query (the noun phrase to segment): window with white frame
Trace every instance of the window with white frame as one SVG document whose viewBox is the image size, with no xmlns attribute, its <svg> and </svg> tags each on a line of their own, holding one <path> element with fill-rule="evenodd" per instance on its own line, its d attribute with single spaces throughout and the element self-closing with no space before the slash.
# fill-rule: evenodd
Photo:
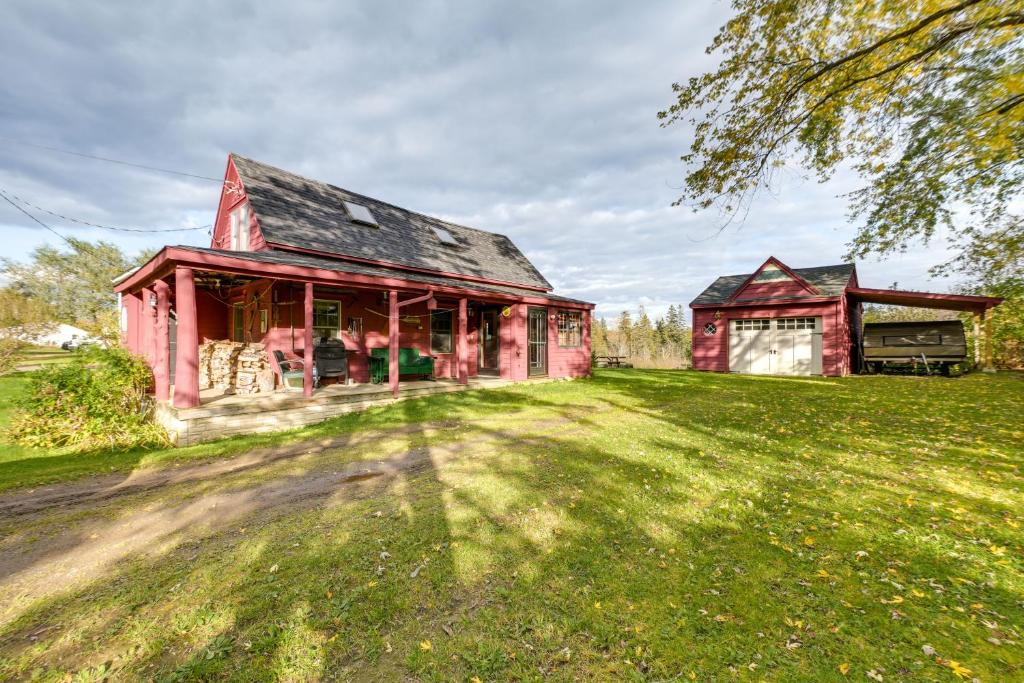
<svg viewBox="0 0 1024 683">
<path fill-rule="evenodd" d="M 582 344 L 582 313 L 579 311 L 560 310 L 557 319 L 558 345 L 561 347 L 580 347 Z"/>
<path fill-rule="evenodd" d="M 782 330 L 812 330 L 816 329 L 816 319 L 813 317 L 799 317 L 797 318 L 782 318 L 777 320 L 777 329 Z"/>
<path fill-rule="evenodd" d="M 741 319 L 733 321 L 733 329 L 737 331 L 757 331 L 770 329 L 770 319 Z"/>
<path fill-rule="evenodd" d="M 249 207 L 247 202 L 244 202 L 231 212 L 229 217 L 230 227 L 230 246 L 231 250 L 239 250 L 248 251 L 250 248 L 250 224 Z"/>
<path fill-rule="evenodd" d="M 338 338 L 341 318 L 341 305 L 339 301 L 313 300 L 313 337 L 317 340 L 324 338 Z"/>
</svg>

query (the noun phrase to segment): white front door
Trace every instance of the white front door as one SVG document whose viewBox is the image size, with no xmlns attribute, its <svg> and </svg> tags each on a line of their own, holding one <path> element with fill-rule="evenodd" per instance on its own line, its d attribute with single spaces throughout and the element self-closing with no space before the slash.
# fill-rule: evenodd
<svg viewBox="0 0 1024 683">
<path fill-rule="evenodd" d="M 799 317 L 801 318 L 757 319 L 740 319 L 731 321 L 730 334 L 730 371 L 755 374 L 779 374 L 802 375 L 822 374 L 822 338 L 820 317 Z"/>
</svg>

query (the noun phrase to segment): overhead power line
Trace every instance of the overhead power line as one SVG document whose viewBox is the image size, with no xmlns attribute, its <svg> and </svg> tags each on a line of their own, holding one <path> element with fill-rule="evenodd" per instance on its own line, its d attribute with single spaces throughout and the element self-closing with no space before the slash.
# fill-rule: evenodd
<svg viewBox="0 0 1024 683">
<path fill-rule="evenodd" d="M 99 255 L 93 247 L 87 242 L 80 240 L 73 242 L 33 215 L 4 194 L 4 190 L 0 189 L 0 198 L 2 198 L 10 205 L 47 229 L 73 249 L 90 252 L 94 257 Z"/>
<path fill-rule="evenodd" d="M 70 240 L 42 221 L 37 218 L 18 204 L 16 203 L 1 190 L 0 191 L 0 196 L 4 199 L 19 211 L 27 216 L 35 222 L 68 244 L 73 247 L 75 246 Z"/>
<path fill-rule="evenodd" d="M 207 225 L 195 227 L 169 228 L 159 228 L 149 229 L 120 227 L 94 223 L 89 221 L 63 215 L 36 205 L 12 193 L 8 193 L 10 197 L 24 205 L 58 218 L 80 224 L 101 229 L 125 232 L 142 233 L 156 233 L 179 232 L 210 229 L 213 225 Z"/>
<path fill-rule="evenodd" d="M 186 177 L 211 181 L 223 184 L 223 179 L 170 169 L 100 156 L 28 142 L 5 137 L 0 137 L 2 141 L 54 152 L 115 164 Z"/>
</svg>

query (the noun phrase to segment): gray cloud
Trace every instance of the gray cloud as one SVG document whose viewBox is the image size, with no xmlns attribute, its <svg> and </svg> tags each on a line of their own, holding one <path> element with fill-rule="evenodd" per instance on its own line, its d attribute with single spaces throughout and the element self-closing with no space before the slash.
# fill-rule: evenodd
<svg viewBox="0 0 1024 683">
<path fill-rule="evenodd" d="M 729 10 L 725 4 L 660 2 L 470 3 L 111 3 L 12 1 L 0 6 L 0 58 L 7 67 L 0 85 L 0 136 L 216 176 L 221 175 L 230 150 L 402 205 L 512 236 L 562 292 L 596 301 L 604 316 L 643 303 L 659 314 L 670 303 L 686 303 L 717 274 L 748 272 L 772 253 L 797 267 L 838 262 L 853 232 L 837 194 L 854 187 L 847 173 L 825 187 L 790 176 L 753 206 L 745 223 L 716 235 L 719 217 L 671 207 L 689 134 L 685 127 L 659 128 L 654 114 L 671 100 L 670 85 L 714 64 L 703 50 Z M 60 155 L 0 141 L 0 186 L 50 209 L 98 222 L 148 228 L 207 224 L 213 219 L 218 185 Z M 886 262 L 859 265 L 863 283 L 942 288 L 926 280 L 926 268 L 944 257 L 935 246 Z M 38 243 L 55 240 L 8 207 L 0 209 L 8 256 L 22 256 Z M 203 232 L 131 237 L 53 222 L 66 234 L 113 239 L 131 250 L 170 242 L 205 243 Z"/>
</svg>

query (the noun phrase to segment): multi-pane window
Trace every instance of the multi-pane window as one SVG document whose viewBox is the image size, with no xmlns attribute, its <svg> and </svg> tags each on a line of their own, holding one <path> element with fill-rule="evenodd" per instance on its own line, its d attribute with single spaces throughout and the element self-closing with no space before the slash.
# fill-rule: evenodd
<svg viewBox="0 0 1024 683">
<path fill-rule="evenodd" d="M 447 354 L 452 352 L 453 322 L 452 310 L 439 310 L 431 313 L 430 317 L 431 321 L 431 353 L 436 354 Z"/>
<path fill-rule="evenodd" d="M 557 320 L 558 340 L 559 347 L 578 347 L 582 345 L 582 313 L 579 311 L 568 311 L 564 310 L 558 312 Z"/>
<path fill-rule="evenodd" d="M 314 300 L 313 305 L 313 333 L 314 339 L 329 338 L 337 338 L 339 333 L 341 316 L 341 307 L 340 302 L 334 301 Z"/>
<path fill-rule="evenodd" d="M 777 329 L 784 330 L 812 330 L 816 329 L 816 321 L 814 317 L 800 317 L 798 318 L 782 318 L 777 320 Z"/>
<path fill-rule="evenodd" d="M 232 211 L 229 218 L 230 222 L 230 248 L 233 250 L 241 250 L 246 251 L 250 249 L 250 231 L 249 208 L 247 203 L 243 203 Z"/>
<path fill-rule="evenodd" d="M 757 331 L 770 329 L 770 319 L 740 319 L 733 322 L 734 329 L 738 331 Z"/>
<path fill-rule="evenodd" d="M 714 336 L 717 332 L 717 324 L 710 322 L 705 324 L 703 328 L 703 334 L 706 336 Z"/>
</svg>

